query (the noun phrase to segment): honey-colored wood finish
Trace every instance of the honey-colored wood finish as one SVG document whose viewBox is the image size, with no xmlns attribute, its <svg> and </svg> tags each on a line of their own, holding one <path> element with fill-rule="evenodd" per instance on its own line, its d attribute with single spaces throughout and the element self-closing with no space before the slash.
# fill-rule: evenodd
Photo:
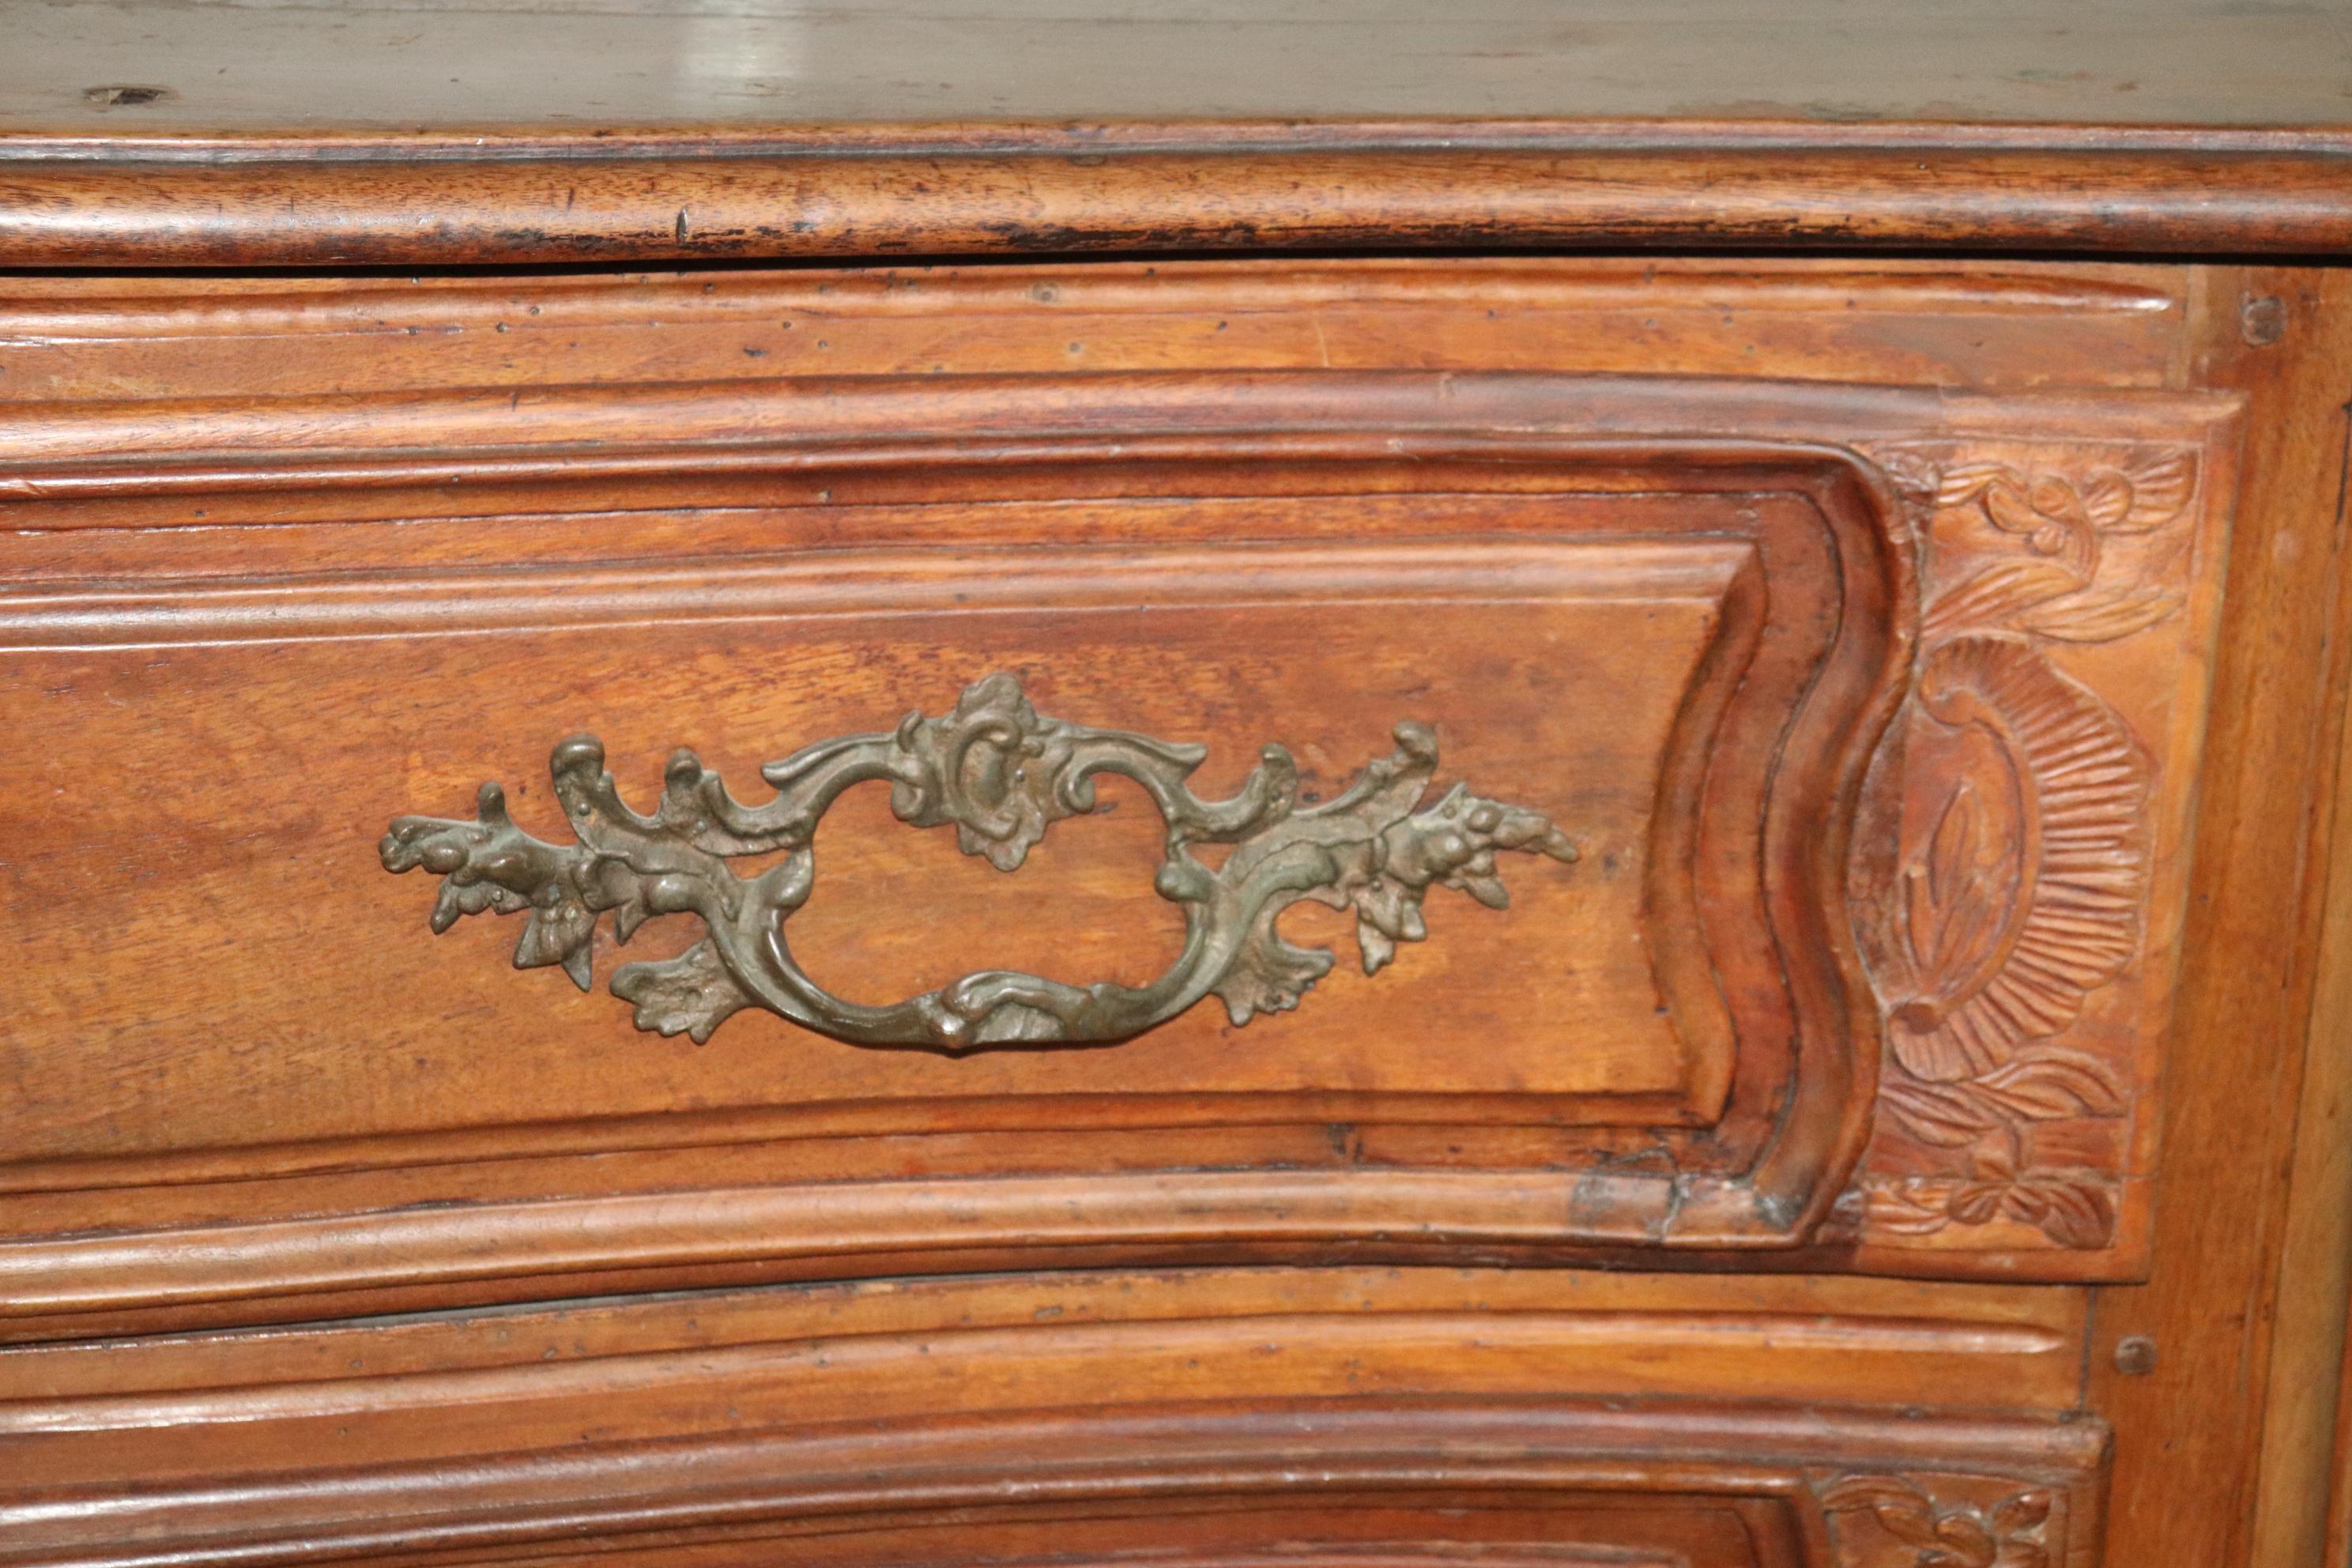
<svg viewBox="0 0 2352 1568">
<path fill-rule="evenodd" d="M 1677 1255 L 1719 1268 L 1760 1247 L 1816 1268 L 2041 1279 L 2130 1279 L 2144 1270 L 2168 994 L 2237 437 L 2231 404 L 2183 387 L 2044 392 L 2036 336 L 1973 361 L 2020 389 L 1963 397 L 1840 383 L 1209 366 L 1270 356 L 1229 323 L 1278 313 L 1306 280 L 1261 269 L 1170 265 L 1118 271 L 804 280 L 674 279 L 520 304 L 442 289 L 440 381 L 576 318 L 656 336 L 664 379 L 501 393 L 422 386 L 291 394 L 349 362 L 340 317 L 252 321 L 172 303 L 88 302 L 13 374 L 71 374 L 96 312 L 173 324 L 137 352 L 218 355 L 222 334 L 284 365 L 271 400 L 69 399 L 5 436 L 22 588 L 6 605 L 32 799 L 76 800 L 95 761 L 174 784 L 74 805 L 75 833 L 23 866 L 16 894 L 47 989 L 20 1008 L 11 1065 L 43 1116 L 13 1141 L 5 1269 L 12 1338 L 688 1282 L 1118 1258 Z M 428 890 L 369 870 L 384 822 L 458 808 L 500 773 L 527 827 L 546 831 L 530 771 L 564 732 L 594 728 L 624 778 L 691 741 L 725 777 L 827 735 L 877 730 L 997 668 L 1021 672 L 1043 708 L 1211 747 L 1202 791 L 1223 795 L 1268 738 L 1299 752 L 1309 794 L 1334 794 L 1398 720 L 1430 718 L 1453 775 L 1552 816 L 1582 851 L 1573 868 L 1510 870 L 1510 910 L 1429 903 L 1430 937 L 1379 978 L 1334 976 L 1291 1013 L 1243 1026 L 1213 1005 L 1106 1048 L 940 1057 L 850 1050 L 755 1013 L 698 1049 L 549 972 L 516 977 L 493 920 L 427 934 Z M 990 965 L 1139 983 L 1171 952 L 1148 806 L 1118 838 L 1075 821 L 1008 879 L 845 801 L 793 943 L 833 990 L 880 1003 Z M 1956 297 L 2128 342 L 2179 300 L 2133 273 L 1728 272 L 1471 265 L 1404 271 L 1319 333 L 1315 356 L 1394 363 L 1392 342 L 1506 287 L 1552 309 L 1559 352 L 1630 305 L 1687 322 L 1694 364 L 1723 363 L 1722 298 L 1779 326 L 1940 312 Z M 1000 314 L 970 353 L 1066 365 L 1100 327 L 1113 364 L 1083 374 L 872 375 L 929 334 L 969 331 L 982 300 Z M 151 908 L 121 871 L 157 853 L 156 811 L 184 822 L 169 859 L 192 901 Z M 268 520 L 268 575 L 226 579 L 204 565 L 213 531 Z M 812 335 L 825 380 L 742 374 L 743 350 Z M 152 954 L 191 943 L 217 956 L 195 973 L 156 968 Z M 95 1016 L 122 1019 L 99 1054 L 62 1048 Z M 816 316 L 746 319 L 784 288 Z M 413 323 L 388 317 L 365 331 L 404 353 Z M 1150 331 L 1153 373 L 1118 368 Z M 248 897 L 258 848 L 276 892 Z"/>
<path fill-rule="evenodd" d="M 2329 1496 L 2322 1550 L 2325 1561 L 2342 1561 L 2352 1549 L 2352 1343 L 2347 1343 L 2344 1363 L 2344 1384 L 2337 1391 L 2336 1423 L 2331 1452 L 2332 1474 L 2326 1484 Z M 2313 1479 L 2306 1462 L 2296 1467 L 2292 1479 L 2284 1488 L 2290 1500 L 2283 1505 L 2294 1510 L 2296 1528 L 2303 1529 L 2311 1505 L 2300 1489 L 2322 1484 Z M 2292 1543 L 2300 1550 L 2300 1538 Z"/>
<path fill-rule="evenodd" d="M 2331 1498 L 2340 1501 L 2352 1456 L 2352 1409 L 2344 1403 L 2341 1379 L 2352 1376 L 2352 1364 L 2335 1342 L 2352 1333 L 2352 838 L 2342 835 L 2352 773 L 2339 760 L 2316 977 L 2294 1147 L 2294 1165 L 2282 1253 L 2278 1332 L 2285 1351 L 2273 1362 L 2264 1432 L 2263 1475 L 2256 1518 L 2256 1551 L 2260 1561 L 2343 1561 L 2347 1543 L 2329 1537 Z"/>
<path fill-rule="evenodd" d="M 2261 636 L 2241 644 L 2225 633 L 2216 705 L 2200 814 L 2214 829 L 2200 838 L 2200 885 L 2186 945 L 2232 956 L 2185 967 L 2175 1037 L 2214 1042 L 2220 1048 L 2183 1049 L 2172 1059 L 2155 1258 L 2147 1286 L 2099 1293 L 2089 1373 L 2093 1402 L 2126 1431 L 2144 1426 L 2162 1441 L 2119 1447 L 2114 1523 L 2117 1561 L 2162 1561 L 2168 1553 L 2248 1562 L 2262 1470 L 2264 1373 L 2275 1348 L 2295 1357 L 2314 1353 L 2307 1344 L 2275 1342 L 2270 1331 L 2284 1276 L 2313 1266 L 2284 1249 L 2284 1205 L 2321 955 L 2309 924 L 2322 907 L 2331 826 L 2332 739 L 2340 721 L 2347 419 L 2338 390 L 2351 385 L 2342 274 L 2252 270 L 2205 275 L 2196 339 L 2198 360 L 2248 393 L 2249 436 L 2230 582 L 2230 616 Z M 2247 342 L 2247 302 L 2278 299 L 2297 325 L 2273 344 Z M 2283 919 L 2302 934 L 2293 940 L 2249 939 L 2242 922 Z M 2200 1506 L 2187 1510 L 2163 1492 L 2195 1477 Z M 2308 1486 L 2308 1450 L 2294 1460 Z M 2183 1422 L 2184 1401 L 2205 1414 Z"/>
<path fill-rule="evenodd" d="M 960 5 L 441 10 L 173 3 L 130 14 L 71 0 L 20 19 L 0 72 L 0 1564 L 1104 1564 L 1716 1568 L 2343 1568 L 2346 1425 L 2345 986 L 2352 300 L 2341 29 L 2322 9 L 1854 13 L 1767 37 L 1747 6 L 1371 8 L 1342 29 L 1281 5 L 1196 15 L 1057 1 L 981 22 Z"/>
<path fill-rule="evenodd" d="M 2032 127 L 1958 138 L 1927 127 L 1794 128 L 1774 122 L 1719 124 L 1697 140 L 1643 122 L 1423 122 L 1361 127 L 1178 122 L 1073 132 L 1062 126 L 838 128 L 814 136 L 553 138 L 485 132 L 387 144 L 377 137 L 233 138 L 198 151 L 111 149 L 94 160 L 80 142 L 34 136 L 0 145 L 0 257 L 19 267 L 613 266 L 666 261 L 963 255 L 1660 245 L 1698 249 L 1780 246 L 2119 254 L 2331 254 L 2352 245 L 2347 133 L 2290 137 L 2233 131 L 2115 137 Z"/>
<path fill-rule="evenodd" d="M 2074 1563 L 2095 1561 L 2105 1429 L 2065 1414 L 2080 1355 L 2081 1300 L 2046 1291 L 1879 1282 L 1351 1270 L 1098 1276 L 817 1288 L 158 1342 L 134 1374 L 106 1347 L 18 1351 L 0 1359 L 15 1521 L 0 1563 L 131 1563 L 237 1548 L 262 1563 L 359 1553 L 373 1561 L 543 1560 L 584 1539 L 646 1561 L 959 1561 L 1182 1542 L 1190 1531 L 1234 1531 L 1202 1552 L 1430 1552 L 1493 1539 L 1694 1563 L 1873 1564 L 1907 1562 L 1920 1533 Z M 1895 1393 L 1939 1405 L 1925 1421 L 1867 1405 Z M 1832 1382 L 1851 1408 L 1811 1402 Z"/>
<path fill-rule="evenodd" d="M 621 263 L 697 258 L 1459 246 L 1900 247 L 2126 253 L 2336 253 L 2352 240 L 2352 107 L 2341 18 L 2324 2 L 2242 5 L 2173 0 L 2097 12 L 2057 5 L 1837 7 L 1813 17 L 1743 0 L 1683 0 L 1669 10 L 1554 0 L 1353 6 L 1347 16 L 1294 0 L 1164 6 L 1114 0 L 1032 5 L 747 4 L 719 9 L 636 0 L 583 9 L 493 0 L 435 6 L 286 6 L 170 0 L 128 11 L 102 3 L 45 5 L 16 22 L 0 72 L 0 265 L 67 267 Z"/>
<path fill-rule="evenodd" d="M 803 1330 L 756 1327 L 791 1291 L 622 1305 L 569 1374 L 464 1349 L 582 1320 L 574 1309 L 308 1330 L 205 1326 L 766 1279 L 1370 1253 L 1417 1265 L 1308 1309 L 1314 1271 L 1181 1275 L 1150 1375 L 1123 1338 L 1039 1375 L 1079 1403 L 1176 1397 L 1265 1417 L 1377 1384 L 1433 1420 L 1518 1419 L 1535 1394 L 1576 1465 L 1626 1451 L 1575 1424 L 1580 1400 L 1732 1398 L 1706 1420 L 1933 1410 L 1920 1462 L 1885 1468 L 1884 1433 L 1796 1459 L 1811 1501 L 1792 1514 L 1720 1470 L 1645 1535 L 1657 1481 L 1476 1515 L 1497 1530 L 1691 1561 L 1907 1562 L 1935 1532 L 2133 1562 L 2153 1536 L 2249 1542 L 2285 1406 L 2231 1399 L 2188 1461 L 2172 1415 L 2249 1331 L 2203 1309 L 2210 1290 L 2281 1289 L 2281 1242 L 2210 1215 L 2194 1194 L 2150 1206 L 2149 1172 L 2226 1179 L 2158 1138 L 2159 1093 L 2242 1061 L 2167 999 L 2189 889 L 2214 875 L 2180 813 L 2242 778 L 2308 791 L 2307 770 L 2201 751 L 2205 659 L 2220 616 L 2216 724 L 2327 712 L 2324 688 L 2284 681 L 2266 703 L 2228 676 L 2265 581 L 2326 617 L 2334 570 L 2294 570 L 2287 483 L 2320 500 L 2326 470 L 2259 459 L 2242 489 L 2240 377 L 2337 374 L 2315 275 L 2013 265 L 1413 261 L 499 281 L 27 281 L 5 434 L 26 753 L 61 847 L 18 864 L 47 995 L 21 1007 L 5 1356 L 27 1563 L 127 1539 L 240 1550 L 453 1551 L 489 1517 L 464 1489 L 526 1481 L 467 1458 L 568 1440 L 512 1402 L 580 1398 L 633 1472 L 658 1450 L 706 1475 L 743 1437 L 744 1368 L 707 1363 Z M 1225 783 L 1281 732 L 1336 784 L 1400 714 L 1428 703 L 1464 773 L 1533 784 L 1540 806 L 1589 837 L 1554 885 L 1514 869 L 1512 909 L 1436 908 L 1401 959 L 1234 1028 L 1208 1012 L 1121 1046 L 959 1059 L 863 1052 L 755 1014 L 697 1048 L 534 971 L 484 916 L 436 938 L 373 841 L 391 815 L 459 806 L 484 775 L 546 831 L 530 763 L 567 729 L 593 722 L 630 777 L 685 739 L 730 777 L 995 665 L 1023 668 L 1042 703 L 1177 737 L 1208 736 Z M 1849 816 L 1854 852 L 1821 885 L 1876 1000 L 1821 1173 L 1764 1250 L 1611 1217 L 1657 1179 L 1611 1152 L 1612 1125 L 1714 1118 L 1681 1156 L 1746 1156 L 1727 1142 L 1746 1074 L 1807 1081 L 1747 990 L 1710 1050 L 1711 985 L 1662 1013 L 1612 1010 L 1672 969 L 1590 967 L 1613 931 L 1646 930 L 1646 952 L 1706 931 L 1652 873 L 1622 878 L 1675 841 L 1670 721 L 1695 701 L 1770 730 L 1807 712 L 1754 659 L 1795 659 L 1809 592 L 1897 635 L 1903 718 L 1853 742 L 1877 763 L 1811 814 Z M 812 968 L 853 995 L 1014 960 L 1050 973 L 1147 968 L 1157 830 L 1142 813 L 1063 824 L 1017 874 L 925 852 L 926 836 L 848 804 L 831 911 L 820 892 L 794 926 Z M 2014 1040 L 1927 998 L 1941 911 L 2075 873 L 2022 846 L 2053 821 L 2136 901 L 2119 967 L 2087 973 L 2054 1037 Z M 742 1493 L 716 1514 L 565 1473 L 530 1482 L 499 1552 L 618 1531 L 648 1561 L 723 1561 L 795 1524 L 801 1494 Z M 1075 1273 L 979 1339 L 917 1350 L 957 1381 L 1063 1353 L 1034 1325 L 1128 1309 L 1160 1276 Z M 894 1373 L 810 1352 L 817 1387 L 877 1415 L 893 1398 L 912 1467 L 951 1412 Z M 322 1447 L 294 1388 L 331 1368 L 370 1433 L 412 1410 L 406 1457 Z M 2089 815 L 2033 798 L 2037 724 L 2110 714 L 2054 754 L 2090 771 Z M 1344 1531 L 1424 1531 L 1406 1517 L 1289 1509 L 1281 1551 L 1357 1551 Z M 21 1025 L 109 1016 L 135 1068 L 37 1047 Z M 1451 1261 L 1683 1263 L 1815 1274 L 1448 1272 Z M 1570 1007 L 1480 1011 L 1567 958 L 1591 993 Z M 2143 1286 L 1839 1283 L 1820 1271 L 2147 1280 Z M 227 1422 L 164 1486 L 138 1434 Z M 761 1426 L 746 1475 L 817 1462 L 814 1430 Z M 218 886 L 55 917 L 162 869 Z M 1545 679 L 1514 701 L 1482 647 L 1548 647 Z M 2092 1519 L 2105 1423 L 2117 1427 L 2114 1555 Z M 1084 1542 L 1075 1523 L 1009 1521 L 1003 1552 Z M 2248 344 L 2246 301 L 2288 300 L 2284 342 Z M 1616 828 L 1594 815 L 1621 769 L 1648 805 Z M 872 1552 L 930 1552 L 877 1499 Z M 1717 747 L 1708 805 L 1737 818 L 1738 760 Z M 1411 685 L 1387 686 L 1381 653 L 1406 605 Z M 717 1380 L 680 1406 L 625 1366 Z M 1703 695 L 1712 646 L 1743 653 L 1738 689 Z M 924 1287 L 964 1319 L 1009 1286 Z M 1294 1342 L 1318 1369 L 1277 1388 L 1266 1347 Z M 1147 642 L 1117 635 L 1104 608 L 1157 605 Z M 267 366 L 273 397 L 198 396 Z M 154 782 L 89 795 L 90 762 Z M 148 961 L 212 930 L 198 969 Z M 1629 1429 L 1668 1438 L 1667 1405 L 1635 1406 Z M 445 712 L 449 697 L 513 689 L 503 706 Z M 1411 1016 L 1419 1049 L 1396 1055 L 1389 1019 Z"/>
</svg>

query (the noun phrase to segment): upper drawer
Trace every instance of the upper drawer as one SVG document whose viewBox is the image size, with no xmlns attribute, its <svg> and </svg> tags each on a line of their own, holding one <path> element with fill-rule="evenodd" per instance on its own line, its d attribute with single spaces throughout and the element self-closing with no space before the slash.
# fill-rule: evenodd
<svg viewBox="0 0 2352 1568">
<path fill-rule="evenodd" d="M 0 1297 L 20 1334 L 751 1278 L 1130 1258 L 1775 1256 L 1818 1268 L 2117 1279 L 2143 1265 L 2158 1070 L 2231 482 L 2231 405 L 2186 390 L 1947 391 L 1715 376 L 1202 367 L 1046 374 L 618 379 L 590 386 L 301 388 L 320 367 L 285 352 L 287 395 L 23 403 L 0 419 L 11 591 L 0 607 L 1 790 L 37 813 L 0 885 L 16 950 L 0 1204 Z M 1719 277 L 1706 287 L 1785 316 L 1853 306 Z M 1213 306 L 1286 310 L 1279 281 L 1227 274 Z M 1021 363 L 1040 324 L 992 328 Z"/>
</svg>

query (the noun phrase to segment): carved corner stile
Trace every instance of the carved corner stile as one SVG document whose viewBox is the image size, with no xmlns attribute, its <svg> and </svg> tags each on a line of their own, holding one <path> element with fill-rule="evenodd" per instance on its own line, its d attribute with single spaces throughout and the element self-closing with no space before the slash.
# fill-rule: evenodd
<svg viewBox="0 0 2352 1568">
<path fill-rule="evenodd" d="M 1927 561 L 1920 652 L 1912 693 L 1873 771 L 1870 808 L 1894 829 L 1893 856 L 1874 865 L 1856 856 L 1851 899 L 1885 1024 L 1877 1134 L 1843 1214 L 1866 1239 L 1903 1245 L 2104 1249 L 2115 1244 L 2135 1106 L 2139 1023 L 2115 996 L 2147 967 L 2156 850 L 2160 745 L 2115 687 L 2173 680 L 2180 651 L 2164 635 L 2189 604 L 2198 537 L 2201 462 L 2195 447 L 2145 445 L 2107 449 L 2010 441 L 1888 447 L 1872 454 L 1903 493 Z"/>
</svg>

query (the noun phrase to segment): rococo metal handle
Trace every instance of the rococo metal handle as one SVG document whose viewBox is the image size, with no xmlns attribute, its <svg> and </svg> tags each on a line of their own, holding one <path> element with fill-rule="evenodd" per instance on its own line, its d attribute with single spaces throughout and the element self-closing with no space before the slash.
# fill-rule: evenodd
<svg viewBox="0 0 2352 1568">
<path fill-rule="evenodd" d="M 530 911 L 513 959 L 518 968 L 557 963 L 587 990 L 595 923 L 609 910 L 623 942 L 650 916 L 692 912 L 707 935 L 676 959 L 623 965 L 610 988 L 635 1005 L 637 1027 L 704 1041 L 729 1015 L 753 1005 L 851 1044 L 961 1052 L 1008 1043 L 1107 1044 L 1137 1036 L 1215 993 L 1238 1026 L 1258 1012 L 1289 1010 L 1334 962 L 1329 951 L 1299 949 L 1276 932 L 1280 912 L 1304 898 L 1355 911 L 1363 969 L 1376 973 L 1402 942 L 1423 940 L 1422 895 L 1440 882 L 1497 910 L 1507 905 L 1494 851 L 1511 848 L 1575 860 L 1575 846 L 1541 814 L 1471 795 L 1463 784 L 1416 812 L 1438 760 L 1434 733 L 1419 722 L 1396 725 L 1397 752 L 1374 762 L 1335 800 L 1301 807 L 1291 754 L 1273 744 L 1235 797 L 1204 803 L 1185 786 L 1206 750 L 1039 716 L 1012 674 L 993 673 L 970 686 L 946 718 L 909 713 L 894 732 L 822 741 L 761 770 L 777 798 L 747 808 L 688 750 L 672 754 L 658 810 L 644 817 L 622 804 L 593 736 L 566 739 L 551 753 L 552 784 L 579 842 L 545 844 L 515 826 L 495 782 L 480 787 L 477 821 L 401 816 L 379 846 L 388 871 L 424 868 L 444 878 L 429 922 L 443 932 L 463 913 Z M 919 828 L 954 824 L 961 849 L 1011 872 L 1053 821 L 1092 811 L 1097 773 L 1131 777 L 1151 795 L 1167 824 L 1167 856 L 1154 880 L 1159 894 L 1184 908 L 1186 943 L 1173 965 L 1151 984 L 1075 986 L 1017 972 L 986 970 L 892 1006 L 854 1005 L 821 989 L 794 963 L 782 928 L 812 889 L 817 821 L 843 791 L 864 781 L 888 781 L 895 816 Z M 785 858 L 747 880 L 729 870 L 726 857 L 782 852 Z M 1200 844 L 1233 846 L 1213 872 L 1191 853 Z"/>
</svg>

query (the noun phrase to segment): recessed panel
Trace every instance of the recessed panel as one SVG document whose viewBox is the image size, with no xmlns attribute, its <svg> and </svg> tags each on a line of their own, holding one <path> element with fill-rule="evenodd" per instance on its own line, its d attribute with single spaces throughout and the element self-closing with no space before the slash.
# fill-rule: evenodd
<svg viewBox="0 0 2352 1568">
<path fill-rule="evenodd" d="M 32 1099 L 78 1108 L 10 1139 L 15 1157 L 216 1146 L 229 1117 L 249 1142 L 722 1108 L 970 1098 L 1321 1092 L 1568 1096 L 1559 1117 L 1705 1120 L 1729 1061 L 1704 1058 L 1664 1006 L 1643 916 L 1664 769 L 1750 550 L 1717 541 L 1618 548 L 1523 539 L 1502 543 L 1057 552 L 1036 582 L 1003 558 L 868 557 L 862 584 L 810 588 L 788 563 L 738 563 L 712 586 L 741 596 L 723 620 L 687 598 L 643 618 L 563 575 L 518 574 L 504 593 L 545 625 L 499 629 L 406 615 L 394 589 L 350 592 L 345 622 L 269 634 L 183 604 L 163 645 L 12 653 L 5 660 L 29 792 L 71 803 L 82 854 L 35 854 L 20 868 L 16 896 L 37 910 L 25 961 L 56 978 L 17 1010 L 10 1047 Z M 529 917 L 470 919 L 436 938 L 433 875 L 396 879 L 373 863 L 385 823 L 410 812 L 471 814 L 477 784 L 501 778 L 515 821 L 546 838 L 572 838 L 546 781 L 546 754 L 575 731 L 600 735 L 622 797 L 652 810 L 670 752 L 689 743 L 747 803 L 767 798 L 761 765 L 833 737 L 890 730 L 909 709 L 949 711 L 968 686 L 997 672 L 1016 678 L 1037 711 L 1208 748 L 1189 785 L 1213 800 L 1236 793 L 1269 742 L 1296 758 L 1299 810 L 1343 794 L 1407 721 L 1426 724 L 1439 751 L 1426 807 L 1458 783 L 1549 816 L 1575 844 L 1575 862 L 1507 851 L 1495 858 L 1508 909 L 1441 885 L 1422 900 L 1426 934 L 1368 977 L 1357 911 L 1302 903 L 1282 934 L 1342 958 L 1291 1010 L 1239 1025 L 1213 996 L 1135 1039 L 1055 1050 L 866 1050 L 749 1006 L 703 1045 L 641 1031 L 603 984 L 621 963 L 672 956 L 702 929 L 692 913 L 654 918 L 625 948 L 599 923 L 586 995 L 553 964 L 518 975 L 509 962 Z M 1017 871 L 957 851 L 955 830 L 893 822 L 881 783 L 844 804 L 815 839 L 813 891 L 784 929 L 811 975 L 850 1001 L 889 1002 L 957 980 L 950 953 L 1071 983 L 1148 983 L 1181 943 L 1181 908 L 1154 890 L 1167 831 L 1144 792 L 1105 784 L 1097 810 L 1054 824 Z M 154 786 L 90 789 L 89 760 Z"/>
</svg>

